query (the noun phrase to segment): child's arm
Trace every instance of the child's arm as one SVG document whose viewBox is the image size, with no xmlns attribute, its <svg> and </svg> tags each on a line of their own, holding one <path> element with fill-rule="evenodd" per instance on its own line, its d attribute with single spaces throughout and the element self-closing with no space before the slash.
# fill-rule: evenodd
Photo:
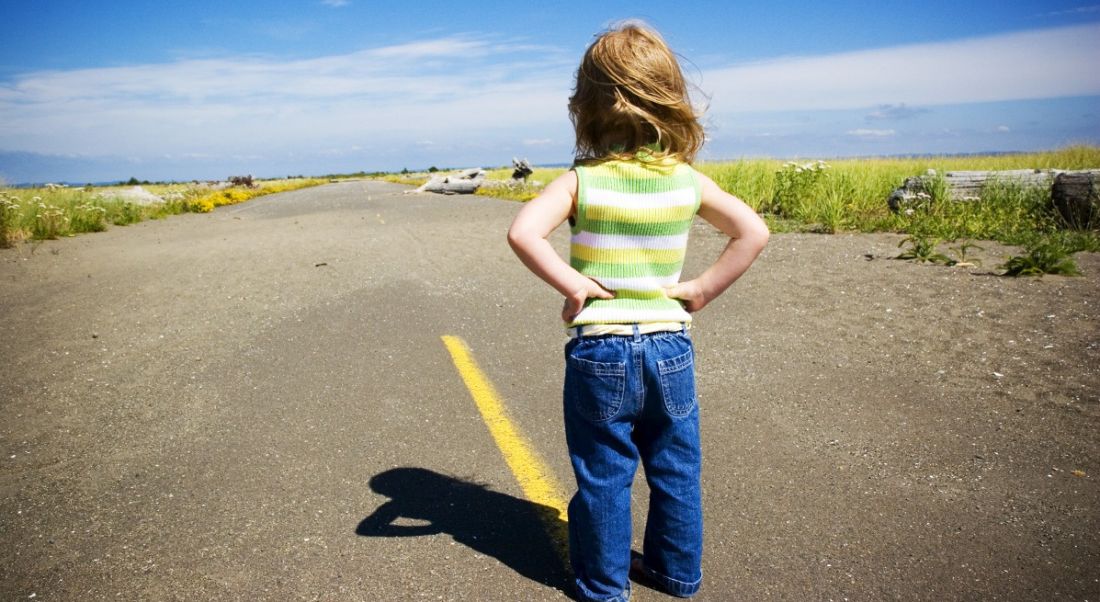
<svg viewBox="0 0 1100 602">
<path fill-rule="evenodd" d="M 569 171 L 548 184 L 540 195 L 525 204 L 515 218 L 508 232 L 508 241 L 515 253 L 530 270 L 566 297 L 561 319 L 568 322 L 578 315 L 588 297 L 612 298 L 613 294 L 591 279 L 581 274 L 562 259 L 547 240 L 548 235 L 565 221 L 572 212 L 578 188 L 577 177 L 575 171 Z"/>
<path fill-rule="evenodd" d="M 725 234 L 732 238 L 715 263 L 694 279 L 676 284 L 666 289 L 668 296 L 680 299 L 689 312 L 699 311 L 722 293 L 746 271 L 767 243 L 769 232 L 764 222 L 750 207 L 734 196 L 724 191 L 706 175 L 698 174 L 702 189 L 702 201 L 698 214 Z"/>
</svg>

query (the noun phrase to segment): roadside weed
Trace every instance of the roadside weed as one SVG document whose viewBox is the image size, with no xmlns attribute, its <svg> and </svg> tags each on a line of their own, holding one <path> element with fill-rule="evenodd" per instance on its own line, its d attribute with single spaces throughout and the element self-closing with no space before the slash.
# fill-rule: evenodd
<svg viewBox="0 0 1100 602">
<path fill-rule="evenodd" d="M 895 257 L 896 259 L 911 260 L 920 263 L 927 263 L 950 265 L 956 263 L 953 259 L 937 251 L 937 246 L 940 242 L 939 239 L 920 236 L 909 236 L 902 240 L 898 245 L 899 248 L 908 245 L 908 248 Z"/>
<path fill-rule="evenodd" d="M 980 251 L 985 249 L 969 241 L 964 241 L 959 246 L 950 248 L 956 253 L 958 258 L 953 265 L 960 267 L 968 267 L 981 265 L 981 261 L 969 255 L 970 250 L 975 249 Z"/>
<path fill-rule="evenodd" d="M 14 243 L 19 230 L 20 214 L 20 206 L 18 197 L 10 197 L 4 192 L 0 190 L 0 248 L 6 248 L 11 247 Z"/>
<path fill-rule="evenodd" d="M 1035 242 L 1026 247 L 1024 254 L 1011 257 L 1001 266 L 1005 271 L 1003 275 L 1016 277 L 1021 276 L 1041 276 L 1045 274 L 1053 274 L 1071 276 L 1079 276 L 1080 274 L 1072 255 L 1057 239 L 1043 239 Z"/>
<path fill-rule="evenodd" d="M 787 162 L 775 173 L 775 187 L 771 203 L 767 208 L 769 212 L 785 217 L 806 217 L 813 214 L 812 206 L 822 197 L 824 182 L 828 176 L 829 165 L 823 161 L 805 163 Z"/>
<path fill-rule="evenodd" d="M 121 226 L 128 225 L 142 221 L 144 215 L 144 211 L 142 207 L 134 203 L 123 201 L 117 201 L 108 204 L 107 213 L 109 213 L 111 224 Z"/>
<path fill-rule="evenodd" d="M 56 239 L 60 236 L 68 233 L 70 220 L 59 207 L 41 202 L 41 197 L 35 197 L 31 200 L 36 203 L 34 217 L 32 224 L 32 237 L 37 240 Z"/>
<path fill-rule="evenodd" d="M 73 207 L 71 212 L 70 223 L 70 228 L 72 233 L 95 232 L 106 230 L 106 219 L 107 209 L 102 206 L 86 202 Z"/>
</svg>

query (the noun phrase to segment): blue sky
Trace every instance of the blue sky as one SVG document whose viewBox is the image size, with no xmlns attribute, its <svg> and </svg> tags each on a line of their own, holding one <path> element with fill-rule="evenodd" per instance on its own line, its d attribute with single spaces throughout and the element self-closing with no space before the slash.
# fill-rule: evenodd
<svg viewBox="0 0 1100 602">
<path fill-rule="evenodd" d="M 0 177 L 9 182 L 219 178 L 244 172 L 259 176 L 508 164 L 515 155 L 543 164 L 569 162 L 573 143 L 565 106 L 577 61 L 594 34 L 618 19 L 640 17 L 658 28 L 678 53 L 707 110 L 705 160 L 766 156 L 792 158 L 1051 149 L 1073 143 L 1100 143 L 1100 4 L 1076 2 L 929 1 L 740 3 L 597 2 L 463 3 L 344 0 L 182 2 L 3 0 L 4 35 L 0 37 Z"/>
</svg>

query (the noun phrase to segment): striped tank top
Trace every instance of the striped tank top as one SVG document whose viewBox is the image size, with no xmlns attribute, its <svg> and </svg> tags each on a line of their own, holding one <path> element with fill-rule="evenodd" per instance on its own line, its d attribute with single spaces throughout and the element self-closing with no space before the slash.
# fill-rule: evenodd
<svg viewBox="0 0 1100 602">
<path fill-rule="evenodd" d="M 578 190 L 576 214 L 571 230 L 570 265 L 615 293 L 615 299 L 588 299 L 583 309 L 569 325 L 669 322 L 691 322 L 691 317 L 678 300 L 667 297 L 664 287 L 676 284 L 681 274 L 690 227 L 700 204 L 701 190 L 694 169 L 687 164 L 669 159 L 662 161 L 611 161 L 592 166 L 577 166 Z"/>
</svg>

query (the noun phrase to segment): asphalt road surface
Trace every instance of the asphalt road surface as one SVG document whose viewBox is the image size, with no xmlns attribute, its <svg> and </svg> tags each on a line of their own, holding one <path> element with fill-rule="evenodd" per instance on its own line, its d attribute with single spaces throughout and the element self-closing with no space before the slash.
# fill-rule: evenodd
<svg viewBox="0 0 1100 602">
<path fill-rule="evenodd" d="M 503 235 L 519 204 L 477 197 L 403 194 L 404 187 L 378 182 L 349 182 L 266 197 L 204 215 L 185 215 L 0 252 L 0 599 L 16 600 L 564 600 L 570 588 L 555 546 L 498 449 L 440 338 L 460 336 L 557 482 L 572 485 L 561 425 L 562 334 L 557 294 L 525 271 L 508 249 Z M 695 337 L 704 442 L 705 554 L 703 600 L 1100 600 L 1100 285 L 1100 257 L 1078 255 L 1085 278 L 1003 279 L 988 274 L 1002 249 L 986 249 L 986 269 L 966 270 L 891 261 L 899 236 L 776 235 L 756 266 L 727 294 L 697 316 Z M 697 273 L 722 249 L 722 237 L 697 224 L 685 273 Z M 637 534 L 643 523 L 647 492 L 640 478 L 635 493 Z M 637 586 L 637 601 L 670 599 Z M 553 239 L 564 253 L 567 240 L 561 231 Z"/>
</svg>

